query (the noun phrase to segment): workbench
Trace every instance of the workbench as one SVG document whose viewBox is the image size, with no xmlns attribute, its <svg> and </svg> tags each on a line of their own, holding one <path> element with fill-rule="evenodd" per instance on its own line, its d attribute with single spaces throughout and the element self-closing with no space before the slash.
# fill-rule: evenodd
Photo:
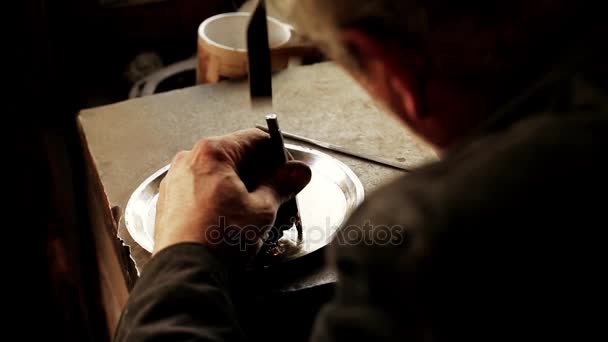
<svg viewBox="0 0 608 342">
<path fill-rule="evenodd" d="M 97 183 L 101 192 L 101 214 L 108 216 L 100 220 L 110 223 L 109 234 L 116 234 L 130 250 L 130 255 L 140 272 L 150 257 L 149 253 L 135 243 L 127 232 L 122 214 L 131 194 L 148 176 L 169 163 L 178 151 L 191 149 L 195 142 L 204 137 L 225 134 L 264 123 L 264 113 L 251 109 L 247 80 L 235 80 L 192 87 L 82 111 L 79 116 L 82 139 L 89 160 L 93 183 Z M 331 61 L 314 65 L 291 67 L 273 76 L 274 110 L 280 117 L 281 127 L 285 131 L 332 143 L 399 162 L 414 168 L 437 158 L 432 149 L 413 136 L 396 118 L 382 112 L 365 92 L 340 68 Z M 323 150 L 351 168 L 360 179 L 367 195 L 389 180 L 408 174 L 402 171 Z M 302 289 L 334 281 L 333 271 L 325 269 L 320 258 L 313 258 L 315 265 L 300 273 L 293 266 L 289 276 L 281 277 L 280 287 L 287 290 Z M 305 146 L 301 143 L 287 140 L 287 142 Z"/>
</svg>

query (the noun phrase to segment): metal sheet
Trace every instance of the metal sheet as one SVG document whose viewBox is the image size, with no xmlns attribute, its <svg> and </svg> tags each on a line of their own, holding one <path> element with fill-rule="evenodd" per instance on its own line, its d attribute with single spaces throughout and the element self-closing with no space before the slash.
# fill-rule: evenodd
<svg viewBox="0 0 608 342">
<path fill-rule="evenodd" d="M 303 237 L 299 239 L 295 227 L 285 232 L 279 244 L 284 248 L 284 252 L 278 257 L 270 258 L 264 262 L 266 266 L 291 260 L 301 257 L 322 248 L 331 241 L 335 233 L 349 215 L 364 200 L 364 192 L 362 184 L 356 175 L 344 164 L 331 156 L 315 150 L 296 145 L 285 144 L 285 146 L 295 159 L 305 162 L 312 169 L 312 178 L 310 183 L 298 196 L 303 226 Z M 169 164 L 146 179 L 132 194 L 127 205 L 125 213 L 125 221 L 127 229 L 135 241 L 150 253 L 153 249 L 154 241 L 154 229 L 156 205 L 160 183 L 169 169 Z"/>
</svg>

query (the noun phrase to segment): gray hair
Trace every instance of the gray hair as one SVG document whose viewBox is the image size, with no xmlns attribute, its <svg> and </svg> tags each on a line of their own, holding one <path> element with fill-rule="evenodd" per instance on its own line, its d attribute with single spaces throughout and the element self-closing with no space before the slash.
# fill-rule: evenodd
<svg viewBox="0 0 608 342">
<path fill-rule="evenodd" d="M 585 42 L 597 45 L 593 39 L 581 40 L 594 32 L 603 33 L 607 22 L 600 18 L 601 1 L 594 5 L 589 2 L 573 0 L 392 0 L 267 0 L 270 6 L 278 12 L 302 33 L 310 38 L 326 55 L 351 71 L 360 69 L 360 62 L 355 53 L 343 44 L 340 35 L 344 29 L 353 28 L 363 29 L 377 38 L 413 48 L 425 54 L 426 71 L 454 79 L 493 81 L 509 82 L 516 88 L 539 75 L 573 53 L 585 47 Z M 427 48 L 435 48 L 430 53 Z"/>
<path fill-rule="evenodd" d="M 304 34 L 317 44 L 331 58 L 352 67 L 358 64 L 346 47 L 340 43 L 339 34 L 341 28 L 356 26 L 364 22 L 370 26 L 370 19 L 379 26 L 376 30 L 381 30 L 383 34 L 391 33 L 398 36 L 415 33 L 421 33 L 427 30 L 427 22 L 426 13 L 424 9 L 416 5 L 417 1 L 413 0 L 363 0 L 359 1 L 349 0 L 268 0 L 271 8 L 281 14 L 300 32 Z"/>
</svg>

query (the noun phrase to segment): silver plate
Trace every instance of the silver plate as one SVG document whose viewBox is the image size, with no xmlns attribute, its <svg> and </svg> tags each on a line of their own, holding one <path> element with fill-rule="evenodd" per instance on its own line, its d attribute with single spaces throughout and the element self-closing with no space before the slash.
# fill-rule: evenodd
<svg viewBox="0 0 608 342">
<path fill-rule="evenodd" d="M 304 161 L 312 169 L 312 179 L 308 186 L 297 196 L 303 225 L 303 234 L 300 240 L 295 227 L 285 232 L 279 243 L 285 250 L 280 257 L 266 263 L 276 263 L 295 259 L 315 251 L 327 245 L 332 239 L 336 231 L 350 214 L 364 200 L 364 190 L 360 181 L 351 169 L 336 159 L 319 151 L 295 145 L 285 144 L 287 148 L 296 160 Z M 125 213 L 125 222 L 128 231 L 135 241 L 148 251 L 152 252 L 154 244 L 154 232 L 156 205 L 158 197 L 159 185 L 169 169 L 168 164 L 146 179 L 134 192 L 129 199 Z"/>
</svg>

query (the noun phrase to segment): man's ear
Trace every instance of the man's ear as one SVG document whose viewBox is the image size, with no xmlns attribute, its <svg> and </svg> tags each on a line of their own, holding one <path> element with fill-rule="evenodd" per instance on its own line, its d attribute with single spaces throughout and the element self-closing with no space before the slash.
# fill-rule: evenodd
<svg viewBox="0 0 608 342">
<path fill-rule="evenodd" d="M 381 41 L 369 34 L 359 29 L 348 29 L 342 31 L 341 36 L 342 43 L 356 61 L 359 71 L 357 77 L 372 94 L 385 102 L 400 116 L 407 115 L 404 119 L 409 122 L 413 119 L 422 119 L 425 115 L 423 105 L 424 101 L 423 96 L 424 91 L 423 86 L 416 74 L 419 57 L 410 52 L 405 51 L 399 44 Z"/>
</svg>

